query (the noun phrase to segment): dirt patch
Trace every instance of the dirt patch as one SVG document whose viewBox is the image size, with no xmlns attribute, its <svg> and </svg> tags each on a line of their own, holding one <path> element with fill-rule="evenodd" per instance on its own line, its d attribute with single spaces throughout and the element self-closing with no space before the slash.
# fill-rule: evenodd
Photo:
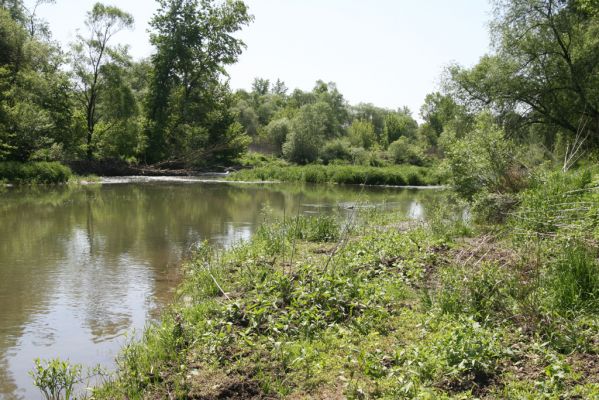
<svg viewBox="0 0 599 400">
<path fill-rule="evenodd" d="M 266 399 L 275 399 L 278 398 L 264 393 L 257 382 L 245 376 L 237 374 L 230 375 L 222 371 L 211 370 L 207 369 L 192 369 L 187 378 L 191 387 L 188 397 L 189 399 L 206 400 L 210 400 L 231 399 L 236 400 L 247 399 L 251 400 Z"/>
<path fill-rule="evenodd" d="M 582 381 L 586 383 L 599 383 L 599 355 L 595 354 L 576 353 L 571 355 L 566 358 L 566 362 L 573 368 L 573 370 L 581 374 Z"/>
</svg>

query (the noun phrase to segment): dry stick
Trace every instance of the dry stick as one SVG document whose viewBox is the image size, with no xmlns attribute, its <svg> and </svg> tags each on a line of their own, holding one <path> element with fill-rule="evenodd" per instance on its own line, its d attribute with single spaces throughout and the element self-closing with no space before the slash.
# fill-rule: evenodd
<svg viewBox="0 0 599 400">
<path fill-rule="evenodd" d="M 208 272 L 213 281 L 217 287 L 223 295 L 227 300 L 231 300 L 229 296 L 227 294 L 222 288 L 219 284 L 216 279 L 212 273 L 210 269 L 210 267 L 208 267 Z"/>
<path fill-rule="evenodd" d="M 579 126 L 577 130 L 576 135 L 572 144 L 568 144 L 564 157 L 564 161 L 562 169 L 564 173 L 568 171 L 582 156 L 585 152 L 580 152 L 581 148 L 588 138 L 591 132 L 587 130 L 586 136 L 582 137 L 583 131 L 585 130 L 588 120 L 581 116 L 581 120 L 579 122 Z"/>
<path fill-rule="evenodd" d="M 335 247 L 329 256 L 325 265 L 323 273 L 326 273 L 328 270 L 329 264 L 345 242 L 349 235 L 350 228 L 354 221 L 353 217 L 355 216 L 356 210 L 358 208 L 354 208 L 348 219 L 349 222 L 346 225 L 345 229 Z M 332 273 L 336 270 L 336 265 L 335 263 Z"/>
</svg>

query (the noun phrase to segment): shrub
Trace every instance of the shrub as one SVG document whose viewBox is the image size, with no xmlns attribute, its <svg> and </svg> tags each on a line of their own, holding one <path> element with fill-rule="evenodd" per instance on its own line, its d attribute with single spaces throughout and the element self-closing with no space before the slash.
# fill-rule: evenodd
<svg viewBox="0 0 599 400">
<path fill-rule="evenodd" d="M 277 150 L 281 153 L 283 148 L 283 144 L 286 142 L 288 134 L 291 130 L 291 125 L 290 121 L 286 118 L 282 118 L 280 119 L 274 120 L 269 123 L 266 128 L 267 135 L 271 142 L 276 146 Z"/>
<path fill-rule="evenodd" d="M 39 183 L 50 184 L 67 182 L 72 175 L 71 169 L 58 162 L 32 162 L 28 163 L 10 162 L 0 162 L 0 180 L 5 180 L 11 183 Z"/>
<path fill-rule="evenodd" d="M 35 359 L 35 367 L 29 374 L 33 379 L 33 383 L 42 393 L 46 400 L 69 400 L 73 398 L 74 386 L 82 380 L 81 374 L 82 370 L 81 364 L 72 365 L 68 362 L 57 359 L 42 362 L 40 359 Z"/>
<path fill-rule="evenodd" d="M 392 161 L 397 164 L 400 164 L 425 165 L 425 156 L 423 150 L 416 145 L 411 143 L 407 137 L 403 136 L 389 145 L 388 154 Z"/>
<path fill-rule="evenodd" d="M 326 143 L 322 151 L 321 157 L 324 163 L 327 164 L 331 163 L 333 161 L 339 160 L 348 162 L 352 161 L 352 156 L 350 148 L 350 144 L 346 140 L 340 139 L 336 139 L 327 143 Z"/>
<path fill-rule="evenodd" d="M 348 131 L 350 141 L 354 146 L 363 148 L 368 149 L 376 143 L 376 136 L 373 125 L 371 122 L 359 120 L 355 120 L 349 128 Z"/>
<path fill-rule="evenodd" d="M 527 173 L 515 159 L 515 145 L 505 137 L 503 130 L 493 123 L 492 115 L 482 114 L 478 117 L 476 128 L 461 138 L 450 132 L 443 136 L 443 145 L 446 155 L 446 162 L 454 188 L 460 195 L 468 200 L 472 200 L 477 193 L 485 191 L 491 193 L 516 193 L 525 187 L 527 183 Z"/>
</svg>

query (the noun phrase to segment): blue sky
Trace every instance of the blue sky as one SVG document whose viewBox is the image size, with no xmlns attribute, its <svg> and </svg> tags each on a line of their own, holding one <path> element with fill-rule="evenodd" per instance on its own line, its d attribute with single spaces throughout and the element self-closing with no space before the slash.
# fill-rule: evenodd
<svg viewBox="0 0 599 400">
<path fill-rule="evenodd" d="M 471 66 L 489 49 L 488 24 L 491 8 L 488 0 L 245 0 L 256 20 L 238 35 L 247 43 L 247 48 L 237 64 L 229 68 L 232 88 L 249 88 L 254 77 L 258 76 L 275 80 L 280 77 L 291 88 L 311 89 L 317 79 L 336 82 L 339 89 L 350 103 L 368 102 L 388 108 L 409 107 L 416 117 L 426 94 L 437 89 L 444 67 L 453 62 Z M 56 4 L 42 8 L 39 14 L 49 22 L 55 38 L 64 43 L 72 41 L 78 29 L 83 28 L 83 19 L 95 0 L 57 0 Z M 114 40 L 131 46 L 131 54 L 137 58 L 151 54 L 152 49 L 148 42 L 147 24 L 156 8 L 155 2 L 151 0 L 107 1 L 105 3 L 116 5 L 133 14 L 136 20 L 135 31 L 120 33 Z"/>
</svg>

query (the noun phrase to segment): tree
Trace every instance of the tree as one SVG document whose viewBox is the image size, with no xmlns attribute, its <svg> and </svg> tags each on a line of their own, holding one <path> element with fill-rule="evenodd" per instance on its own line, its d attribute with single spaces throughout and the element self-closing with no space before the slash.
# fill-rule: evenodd
<svg viewBox="0 0 599 400">
<path fill-rule="evenodd" d="M 376 136 L 374 131 L 374 127 L 372 123 L 368 121 L 354 120 L 352 124 L 348 129 L 349 137 L 351 144 L 357 147 L 361 147 L 367 149 L 371 148 L 376 142 Z"/>
<path fill-rule="evenodd" d="M 279 79 L 277 79 L 271 90 L 272 94 L 281 96 L 285 96 L 287 93 L 288 89 L 285 84 L 284 82 Z"/>
<path fill-rule="evenodd" d="M 409 113 L 403 112 L 394 113 L 394 112 L 386 115 L 384 121 L 384 137 L 387 143 L 391 143 L 397 140 L 401 137 L 414 138 L 418 126 L 417 122 L 413 119 Z"/>
<path fill-rule="evenodd" d="M 306 164 L 317 160 L 326 136 L 326 124 L 328 116 L 331 111 L 329 106 L 325 103 L 320 102 L 303 106 L 296 117 L 292 121 L 292 125 L 291 132 L 287 135 L 287 139 L 283 147 L 283 154 L 287 160 L 301 164 Z"/>
<path fill-rule="evenodd" d="M 152 20 L 151 42 L 157 50 L 152 57 L 153 72 L 148 99 L 149 136 L 146 157 L 147 162 L 158 162 L 166 159 L 205 162 L 207 157 L 221 158 L 224 154 L 234 154 L 239 150 L 238 145 L 248 141 L 230 109 L 233 100 L 229 90 L 220 80 L 225 74 L 225 66 L 234 63 L 244 48 L 243 42 L 232 35 L 252 20 L 244 3 L 237 0 L 221 3 L 214 0 L 159 0 L 159 9 Z M 228 152 L 234 148 L 233 153 Z"/>
<path fill-rule="evenodd" d="M 282 118 L 271 121 L 267 126 L 266 129 L 268 137 L 275 146 L 278 152 L 281 153 L 284 144 L 291 129 L 291 125 L 290 121 L 286 118 Z"/>
<path fill-rule="evenodd" d="M 495 19 L 491 26 L 495 49 L 492 54 L 484 56 L 473 69 L 465 69 L 455 65 L 450 70 L 450 79 L 448 86 L 456 98 L 476 111 L 489 107 L 506 128 L 512 126 L 510 135 L 535 124 L 543 125 L 552 140 L 557 131 L 567 132 L 571 135 L 575 134 L 581 120 L 589 121 L 588 127 L 593 130 L 595 143 L 599 143 L 599 20 L 591 1 L 539 0 L 495 0 Z"/>
<path fill-rule="evenodd" d="M 37 12 L 39 7 L 45 4 L 55 4 L 57 0 L 36 0 L 31 8 L 23 7 L 26 12 L 27 24 L 27 28 L 29 33 L 31 37 L 34 37 L 41 32 L 43 36 L 49 36 L 49 29 L 46 23 L 40 20 L 37 16 Z"/>
<path fill-rule="evenodd" d="M 390 111 L 373 105 L 374 104 L 366 103 L 362 103 L 351 108 L 351 115 L 352 119 L 356 119 L 360 120 L 369 121 L 373 125 L 376 136 L 378 141 L 381 142 L 382 137 L 383 138 L 385 126 L 385 117 Z"/>
<path fill-rule="evenodd" d="M 66 75 L 61 69 L 62 57 L 57 47 L 51 43 L 40 41 L 28 34 L 25 20 L 15 19 L 14 13 L 0 7 L 0 159 L 26 161 L 35 156 L 38 152 L 53 146 L 57 148 L 71 143 L 68 137 L 71 123 L 71 106 L 69 94 L 70 89 Z"/>
<path fill-rule="evenodd" d="M 269 93 L 270 89 L 270 81 L 267 79 L 259 78 L 255 78 L 252 84 L 252 92 L 257 96 L 264 96 Z"/>
<path fill-rule="evenodd" d="M 133 25 L 134 21 L 132 16 L 116 7 L 96 3 L 88 14 L 85 23 L 88 30 L 88 38 L 79 35 L 73 46 L 72 57 L 72 66 L 78 89 L 78 96 L 84 110 L 86 123 L 86 154 L 88 159 L 92 159 L 94 148 L 93 142 L 96 126 L 103 116 L 98 113 L 98 100 L 106 82 L 104 71 L 107 69 L 107 65 L 112 62 L 119 62 L 123 55 L 123 50 L 110 46 L 110 41 L 116 34 L 124 29 L 130 29 Z"/>
</svg>

